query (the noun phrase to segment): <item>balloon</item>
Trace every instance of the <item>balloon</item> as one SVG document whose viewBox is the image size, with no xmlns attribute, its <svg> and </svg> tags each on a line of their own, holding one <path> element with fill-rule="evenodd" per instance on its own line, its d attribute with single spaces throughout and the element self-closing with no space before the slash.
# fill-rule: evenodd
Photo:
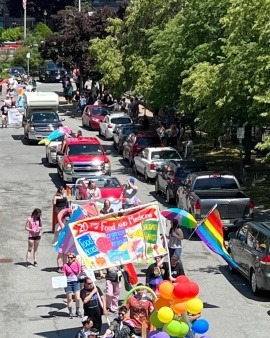
<svg viewBox="0 0 270 338">
<path fill-rule="evenodd" d="M 192 325 L 192 329 L 195 333 L 202 334 L 206 333 L 207 332 L 209 328 L 209 324 L 206 320 L 202 319 L 197 319 Z"/>
<path fill-rule="evenodd" d="M 189 298 L 193 298 L 197 296 L 199 293 L 199 287 L 197 283 L 192 281 L 191 280 L 188 284 L 189 294 L 188 293 Z"/>
<path fill-rule="evenodd" d="M 174 315 L 174 314 L 173 310 L 169 307 L 163 307 L 159 309 L 157 313 L 157 316 L 160 322 L 161 321 L 163 323 L 168 323 L 173 319 Z"/>
<path fill-rule="evenodd" d="M 189 288 L 187 283 L 183 284 L 181 283 L 179 283 L 175 285 L 173 291 L 173 295 L 174 293 L 175 297 L 180 298 L 184 298 L 189 296 Z"/>
<path fill-rule="evenodd" d="M 171 336 L 175 336 L 175 337 L 179 335 L 180 335 L 181 331 L 181 324 L 180 322 L 176 320 L 173 320 L 167 324 L 164 325 L 164 330 Z"/>
<path fill-rule="evenodd" d="M 189 331 L 189 325 L 184 322 L 182 322 L 177 320 L 173 320 L 169 323 L 164 325 L 164 330 L 172 337 L 182 337 L 186 335 Z"/>
<path fill-rule="evenodd" d="M 150 316 L 150 321 L 152 325 L 156 328 L 162 328 L 163 326 L 163 322 L 162 322 L 158 319 L 157 312 L 153 312 Z"/>
<path fill-rule="evenodd" d="M 155 336 L 155 338 L 170 338 L 168 334 L 166 332 L 160 331 L 162 332 L 158 332 Z"/>
<path fill-rule="evenodd" d="M 169 308 L 170 304 L 170 300 L 162 298 L 161 296 L 160 298 L 159 298 L 154 302 L 154 306 L 155 310 L 159 310 L 161 307 L 168 306 Z"/>
<path fill-rule="evenodd" d="M 201 312 L 203 308 L 203 302 L 198 298 L 194 298 L 187 301 L 187 311 L 192 314 L 197 314 Z"/>
<path fill-rule="evenodd" d="M 160 331 L 154 330 L 156 331 L 153 331 L 149 332 L 147 338 L 154 338 L 152 337 Z"/>
<path fill-rule="evenodd" d="M 183 314 L 187 309 L 187 304 L 185 300 L 183 303 L 182 299 L 176 299 L 172 301 L 171 309 L 172 307 L 172 309 L 175 313 L 176 314 Z"/>
<path fill-rule="evenodd" d="M 189 282 L 189 278 L 188 277 L 184 275 L 181 275 L 177 277 L 175 281 L 175 283 L 180 283 L 184 284 Z"/>
<path fill-rule="evenodd" d="M 163 282 L 159 284 L 159 292 L 160 296 L 166 299 L 172 299 L 173 297 L 173 293 L 174 285 L 169 281 L 163 281 Z"/>
</svg>

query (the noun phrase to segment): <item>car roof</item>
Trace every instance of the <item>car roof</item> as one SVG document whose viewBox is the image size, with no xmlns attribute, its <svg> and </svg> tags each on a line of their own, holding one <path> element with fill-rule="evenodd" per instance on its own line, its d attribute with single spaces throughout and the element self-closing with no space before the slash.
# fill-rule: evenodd
<svg viewBox="0 0 270 338">
<path fill-rule="evenodd" d="M 192 174 L 198 176 L 196 177 L 209 176 L 235 176 L 230 172 L 226 172 L 225 170 L 225 172 L 209 171 L 200 171 L 202 172 L 197 172 Z"/>
<path fill-rule="evenodd" d="M 257 222 L 251 221 L 244 224 L 247 225 L 253 226 L 252 227 L 266 235 L 268 237 L 270 237 L 270 221 L 261 222 Z"/>
<path fill-rule="evenodd" d="M 148 149 L 150 152 L 155 151 L 163 151 L 165 150 L 178 152 L 175 148 L 171 147 L 167 147 L 165 146 L 163 147 L 148 147 L 144 149 L 144 150 Z"/>
<path fill-rule="evenodd" d="M 128 128 L 126 129 L 135 128 L 133 129 L 139 128 L 146 129 L 140 124 L 135 124 L 132 123 L 128 124 L 122 125 L 117 128 L 122 129 Z"/>
<path fill-rule="evenodd" d="M 79 144 L 77 143 L 86 144 L 84 143 L 93 144 L 100 144 L 100 141 L 95 137 L 80 137 L 76 138 L 70 138 L 66 139 L 67 144 Z"/>
<path fill-rule="evenodd" d="M 130 119 L 130 116 L 124 112 L 120 112 L 116 111 L 118 112 L 112 112 L 110 110 L 108 115 L 114 118 L 115 117 L 129 117 Z"/>
</svg>

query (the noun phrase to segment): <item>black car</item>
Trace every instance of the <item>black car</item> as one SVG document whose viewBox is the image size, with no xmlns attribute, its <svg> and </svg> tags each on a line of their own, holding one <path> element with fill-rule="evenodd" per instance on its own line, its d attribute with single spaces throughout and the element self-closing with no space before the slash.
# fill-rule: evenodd
<svg viewBox="0 0 270 338">
<path fill-rule="evenodd" d="M 18 81 L 20 81 L 22 77 L 22 76 L 26 74 L 26 70 L 22 67 L 18 66 L 13 66 L 15 67 L 10 68 L 9 73 L 9 75 L 13 77 Z"/>
<path fill-rule="evenodd" d="M 42 82 L 58 82 L 62 81 L 63 78 L 66 73 L 66 71 L 64 68 L 60 67 L 55 63 L 52 61 L 48 61 L 50 62 L 46 62 L 39 70 L 39 80 Z"/>
<path fill-rule="evenodd" d="M 156 194 L 163 193 L 166 197 L 166 202 L 169 203 L 176 198 L 176 192 L 178 188 L 184 181 L 188 174 L 194 172 L 203 171 L 207 170 L 206 166 L 204 162 L 200 160 L 190 159 L 183 159 L 181 160 L 172 160 L 168 162 L 161 168 L 157 170 L 157 175 L 155 183 L 155 190 Z"/>
<path fill-rule="evenodd" d="M 114 142 L 114 149 L 118 150 L 118 153 L 121 154 L 123 150 L 123 144 L 126 140 L 129 135 L 137 131 L 145 131 L 145 128 L 140 124 L 127 124 L 129 125 L 125 125 L 117 127 L 113 133 L 115 135 L 113 136 Z"/>
<path fill-rule="evenodd" d="M 270 291 L 270 222 L 247 222 L 235 233 L 229 233 L 228 251 L 233 259 L 237 264 L 237 270 L 250 281 L 252 291 L 255 296 L 262 290 Z M 234 269 L 230 267 L 230 271 L 233 273 Z"/>
</svg>

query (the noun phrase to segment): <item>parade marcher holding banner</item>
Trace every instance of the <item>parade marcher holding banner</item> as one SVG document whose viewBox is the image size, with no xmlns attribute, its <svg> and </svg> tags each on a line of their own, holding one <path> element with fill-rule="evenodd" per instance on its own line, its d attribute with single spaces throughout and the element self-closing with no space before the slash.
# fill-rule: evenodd
<svg viewBox="0 0 270 338">
<path fill-rule="evenodd" d="M 34 266 L 37 266 L 37 253 L 41 236 L 42 225 L 41 216 L 41 210 L 37 208 L 36 208 L 28 219 L 26 223 L 25 228 L 28 232 L 28 248 L 26 256 L 26 267 L 29 267 L 30 263 L 29 261 L 31 253 L 33 249 Z"/>
<path fill-rule="evenodd" d="M 86 316 L 93 318 L 93 327 L 97 329 L 99 333 L 100 331 L 101 333 L 102 321 L 102 314 L 106 316 L 107 316 L 106 303 L 106 301 L 104 295 L 99 287 L 94 285 L 93 281 L 88 277 L 86 277 L 84 283 L 84 287 L 80 292 L 80 296 L 83 302 L 84 314 Z"/>
<path fill-rule="evenodd" d="M 172 254 L 174 255 L 171 258 L 171 275 L 170 279 L 172 282 L 175 281 L 176 278 L 181 275 L 185 275 L 185 274 L 184 270 L 183 265 L 180 259 L 180 256 L 176 254 Z"/>
<path fill-rule="evenodd" d="M 104 204 L 102 209 L 100 211 L 101 214 L 106 214 L 114 212 L 113 208 L 111 208 L 111 204 L 110 200 L 106 199 L 105 201 L 104 199 Z"/>
<path fill-rule="evenodd" d="M 120 293 L 121 283 L 122 273 L 120 268 L 118 267 L 112 267 L 107 269 L 107 272 L 105 277 L 106 281 L 106 307 L 110 312 L 115 313 L 117 312 Z"/>
<path fill-rule="evenodd" d="M 73 293 L 75 297 L 76 307 L 76 315 L 79 317 L 83 316 L 82 315 L 80 309 L 80 286 L 79 275 L 81 274 L 82 270 L 81 264 L 76 260 L 76 255 L 73 253 L 68 253 L 67 257 L 68 259 L 67 263 L 65 263 L 62 270 L 64 274 L 67 278 L 67 286 L 65 289 L 66 294 L 67 298 L 67 304 L 69 312 L 69 317 L 73 319 L 72 305 L 73 301 L 72 296 Z"/>
</svg>

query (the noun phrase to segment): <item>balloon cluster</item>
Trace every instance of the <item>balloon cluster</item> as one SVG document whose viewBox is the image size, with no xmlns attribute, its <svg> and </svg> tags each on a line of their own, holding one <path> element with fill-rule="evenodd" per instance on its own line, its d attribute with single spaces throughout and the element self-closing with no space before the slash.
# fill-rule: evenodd
<svg viewBox="0 0 270 338">
<path fill-rule="evenodd" d="M 197 334 L 205 334 L 209 328 L 209 323 L 203 319 L 198 319 L 192 323 L 189 322 L 187 314 L 192 315 L 200 314 L 203 308 L 203 302 L 198 297 L 199 291 L 199 287 L 197 283 L 189 280 L 186 276 L 180 276 L 175 279 L 174 285 L 171 281 L 163 281 L 159 286 L 159 298 L 155 299 L 154 306 L 155 310 L 150 317 L 150 323 L 159 331 L 153 331 L 149 333 L 148 338 L 157 338 L 184 337 L 192 330 L 191 332 Z"/>
</svg>

